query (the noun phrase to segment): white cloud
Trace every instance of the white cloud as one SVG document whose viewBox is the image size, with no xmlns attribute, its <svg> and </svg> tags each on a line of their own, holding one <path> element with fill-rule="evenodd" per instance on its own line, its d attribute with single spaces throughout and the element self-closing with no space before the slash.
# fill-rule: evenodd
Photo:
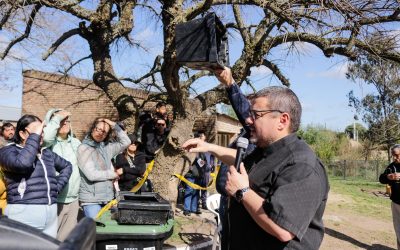
<svg viewBox="0 0 400 250">
<path fill-rule="evenodd" d="M 147 28 L 143 30 L 135 35 L 134 34 L 134 39 L 142 42 L 147 40 L 152 41 L 151 39 L 155 37 L 156 35 L 154 31 L 148 28 Z"/>
<path fill-rule="evenodd" d="M 132 36 L 134 40 L 139 42 L 145 49 L 145 53 L 149 53 L 153 56 L 161 55 L 163 52 L 163 40 L 162 35 L 154 30 L 150 29 L 151 28 L 147 28 Z"/>
<path fill-rule="evenodd" d="M 295 51 L 301 54 L 305 54 L 308 55 L 313 53 L 313 52 L 317 50 L 315 46 L 309 43 L 298 41 L 300 42 L 289 43 L 285 43 L 281 45 L 283 50 L 287 50 L 290 49 Z"/>
<path fill-rule="evenodd" d="M 325 71 L 315 72 L 310 72 L 306 74 L 307 77 L 312 78 L 322 78 L 341 79 L 345 79 L 346 77 L 346 73 L 348 69 L 348 64 L 346 61 L 345 63 L 339 64 L 336 65 L 332 67 Z"/>
<path fill-rule="evenodd" d="M 272 74 L 272 71 L 268 68 L 264 66 L 261 66 L 257 67 L 252 67 L 251 70 L 251 75 L 252 77 L 263 76 Z"/>
</svg>

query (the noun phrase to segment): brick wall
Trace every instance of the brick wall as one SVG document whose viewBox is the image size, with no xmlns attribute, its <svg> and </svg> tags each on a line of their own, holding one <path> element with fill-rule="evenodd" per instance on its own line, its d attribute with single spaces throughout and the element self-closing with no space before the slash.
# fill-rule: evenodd
<svg viewBox="0 0 400 250">
<path fill-rule="evenodd" d="M 54 74 L 36 71 L 25 71 L 23 74 L 23 87 L 22 110 L 22 114 L 33 114 L 43 119 L 47 111 L 52 108 L 60 108 L 65 109 L 71 112 L 71 122 L 73 131 L 79 139 L 82 139 L 95 118 L 100 117 L 104 117 L 113 120 L 118 120 L 118 115 L 117 111 L 113 106 L 110 100 L 99 87 L 90 81 L 72 77 L 65 77 L 64 75 Z M 131 89 L 131 94 L 137 101 L 141 103 L 143 99 L 147 97 L 145 91 Z"/>
<path fill-rule="evenodd" d="M 102 90 L 91 81 L 72 77 L 68 77 L 58 74 L 30 70 L 23 73 L 22 115 L 27 114 L 33 114 L 43 119 L 47 111 L 52 108 L 60 108 L 65 109 L 71 112 L 71 123 L 73 131 L 78 138 L 82 139 L 96 117 L 101 117 L 108 118 L 112 120 L 118 120 L 118 114 L 112 103 Z M 196 121 L 193 130 L 201 130 L 205 131 L 209 142 L 216 142 L 217 133 L 216 124 L 226 123 L 226 126 L 220 124 L 218 127 L 223 130 L 229 127 L 229 131 L 222 132 L 233 134 L 240 129 L 241 125 L 234 119 L 225 115 L 218 115 L 214 112 L 204 112 Z M 135 89 L 129 89 L 130 93 L 140 105 L 147 97 L 146 91 Z M 146 110 L 152 110 L 155 106 L 155 102 L 147 102 L 144 108 Z M 166 110 L 171 110 L 168 106 Z"/>
</svg>

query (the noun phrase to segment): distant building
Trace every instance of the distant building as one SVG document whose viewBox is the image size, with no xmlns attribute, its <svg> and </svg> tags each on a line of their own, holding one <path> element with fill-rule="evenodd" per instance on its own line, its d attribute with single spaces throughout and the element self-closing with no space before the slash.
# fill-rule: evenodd
<svg viewBox="0 0 400 250">
<path fill-rule="evenodd" d="M 118 113 L 112 103 L 101 89 L 95 85 L 92 81 L 51 73 L 30 70 L 23 72 L 23 86 L 22 109 L 22 114 L 34 114 L 43 119 L 49 108 L 61 108 L 66 109 L 72 113 L 72 118 L 73 130 L 77 137 L 81 139 L 83 138 L 93 120 L 98 117 L 105 117 L 114 120 L 118 120 Z M 240 123 L 235 119 L 226 115 L 213 112 L 203 112 L 209 114 L 203 114 L 197 119 L 193 130 L 202 130 L 206 132 L 210 141 L 226 146 L 239 131 L 241 127 Z M 130 93 L 137 102 L 142 103 L 147 97 L 146 91 L 130 88 Z M 149 110 L 154 109 L 155 103 L 147 103 L 144 109 Z"/>
<path fill-rule="evenodd" d="M 20 117 L 21 115 L 21 108 L 6 106 L 0 105 L 0 125 L 1 125 L 5 122 L 7 122 L 16 123 Z"/>
</svg>

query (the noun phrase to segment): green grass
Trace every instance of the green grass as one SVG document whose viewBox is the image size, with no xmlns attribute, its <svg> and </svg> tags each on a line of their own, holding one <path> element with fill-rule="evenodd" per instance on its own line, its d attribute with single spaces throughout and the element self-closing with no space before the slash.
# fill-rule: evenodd
<svg viewBox="0 0 400 250">
<path fill-rule="evenodd" d="M 337 194 L 343 195 L 344 197 L 349 198 L 350 202 L 345 202 L 335 203 L 331 209 L 343 209 L 360 214 L 365 216 L 369 216 L 380 219 L 391 219 L 390 199 L 379 196 L 375 196 L 372 192 L 377 191 L 385 192 L 385 186 L 377 182 L 373 182 L 362 180 L 344 180 L 340 178 L 334 177 L 329 178 L 330 183 L 331 191 Z"/>
<path fill-rule="evenodd" d="M 182 232 L 182 225 L 193 224 L 195 224 L 195 220 L 191 220 L 188 218 L 187 217 L 175 216 L 174 221 L 175 222 L 174 225 L 173 234 L 169 237 L 167 241 L 170 242 L 181 242 L 183 241 L 180 235 L 178 234 Z"/>
<path fill-rule="evenodd" d="M 168 240 L 169 241 L 174 242 L 181 241 L 181 239 L 178 233 L 182 231 L 182 224 L 183 222 L 180 217 L 176 217 L 175 216 L 173 233 Z"/>
</svg>

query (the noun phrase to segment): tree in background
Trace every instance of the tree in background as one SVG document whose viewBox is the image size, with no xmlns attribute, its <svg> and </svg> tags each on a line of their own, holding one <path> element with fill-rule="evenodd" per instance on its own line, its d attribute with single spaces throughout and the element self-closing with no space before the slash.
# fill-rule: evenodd
<svg viewBox="0 0 400 250">
<path fill-rule="evenodd" d="M 113 103 L 130 131 L 135 130 L 138 112 L 141 107 L 125 88 L 124 84 L 132 83 L 136 86 L 149 90 L 156 90 L 156 94 L 149 95 L 151 100 L 164 100 L 173 106 L 176 119 L 166 143 L 156 157 L 154 185 L 156 190 L 171 201 L 175 201 L 177 180 L 170 181 L 171 173 L 181 173 L 185 171 L 182 161 L 184 153 L 181 149 L 182 143 L 191 136 L 195 118 L 209 108 L 222 101 L 226 100 L 225 91 L 221 86 L 213 87 L 201 93 L 194 92 L 194 83 L 199 79 L 211 73 L 206 71 L 192 71 L 178 64 L 176 60 L 175 28 L 177 24 L 203 16 L 207 12 L 214 11 L 220 16 L 231 34 L 236 33 L 242 47 L 239 57 L 232 65 L 234 78 L 240 86 L 244 81 L 250 84 L 251 67 L 257 66 L 267 67 L 285 85 L 289 87 L 290 83 L 274 59 L 282 62 L 286 54 L 299 52 L 298 47 L 305 43 L 315 46 L 327 57 L 338 55 L 353 59 L 358 57 L 357 49 L 378 55 L 382 58 L 400 62 L 400 52 L 393 50 L 388 50 L 365 41 L 371 32 L 376 30 L 391 31 L 400 21 L 400 12 L 398 0 L 375 1 L 377 0 L 309 1 L 290 0 L 282 1 L 248 0 L 214 0 L 192 1 L 170 0 L 151 1 L 141 0 L 58 1 L 48 0 L 1 0 L 0 5 L 0 32 L 2 32 L 2 48 L 1 59 L 6 58 L 14 48 L 25 45 L 25 53 L 30 54 L 29 58 L 38 57 L 36 51 L 41 51 L 43 60 L 56 55 L 61 47 L 68 46 L 61 57 L 69 59 L 63 67 L 66 74 L 72 68 L 85 60 L 90 60 L 93 68 L 93 82 L 101 88 Z M 151 67 L 139 77 L 134 77 L 117 74 L 112 62 L 121 59 L 126 49 L 142 48 L 144 44 L 135 39 L 136 34 L 135 25 L 139 19 L 146 24 L 156 20 L 163 42 L 162 54 L 155 56 Z M 395 39 L 395 32 L 382 32 L 382 38 Z M 75 54 L 73 49 L 80 43 L 84 42 L 86 47 Z M 132 62 L 131 72 L 135 72 L 142 62 Z"/>
<path fill-rule="evenodd" d="M 366 136 L 367 129 L 361 124 L 359 123 L 355 123 L 355 127 L 354 124 L 353 124 L 346 126 L 345 131 L 345 132 L 351 140 L 355 138 L 359 140 L 364 140 Z"/>
<path fill-rule="evenodd" d="M 390 154 L 389 150 L 391 146 L 400 140 L 400 104 L 399 100 L 400 94 L 400 64 L 397 62 L 388 61 L 378 56 L 365 53 L 361 53 L 355 61 L 351 63 L 348 69 L 347 77 L 353 81 L 361 80 L 367 84 L 375 87 L 377 93 L 371 94 L 367 94 L 364 98 L 360 99 L 356 98 L 351 91 L 349 94 L 349 105 L 354 107 L 358 113 L 362 114 L 362 120 L 367 124 L 368 128 L 365 134 L 366 139 L 370 141 L 367 152 L 384 147 L 388 152 L 388 160 L 390 160 Z M 394 47 L 393 41 L 388 41 L 383 45 L 388 48 Z"/>
<path fill-rule="evenodd" d="M 229 105 L 222 103 L 220 106 L 220 112 L 229 116 L 235 119 L 238 119 L 236 114 L 231 105 Z"/>
<path fill-rule="evenodd" d="M 322 161 L 325 163 L 327 163 L 339 157 L 344 152 L 343 148 L 349 144 L 347 137 L 344 133 L 338 133 L 327 129 L 322 126 L 307 126 L 306 128 L 302 129 L 298 132 L 299 136 L 303 138 L 311 147 Z"/>
</svg>

